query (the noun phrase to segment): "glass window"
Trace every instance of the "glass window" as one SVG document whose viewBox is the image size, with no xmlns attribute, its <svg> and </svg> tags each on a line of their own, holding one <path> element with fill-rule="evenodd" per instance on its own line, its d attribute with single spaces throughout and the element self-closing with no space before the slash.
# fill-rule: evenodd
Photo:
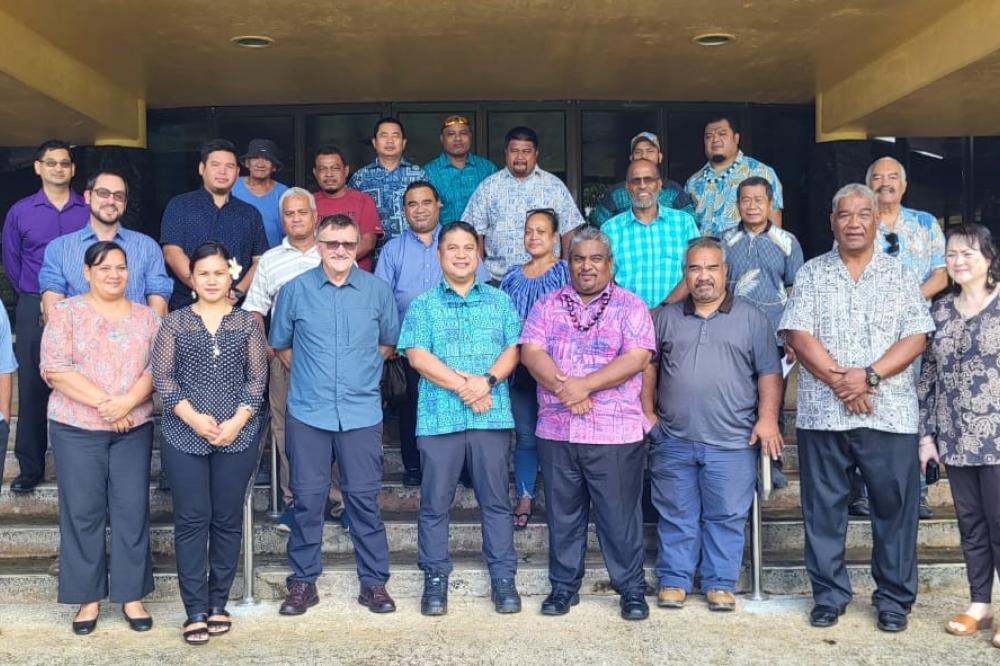
<svg viewBox="0 0 1000 666">
<path fill-rule="evenodd" d="M 399 112 L 399 118 L 405 124 L 407 139 L 406 157 L 413 162 L 422 166 L 437 157 L 441 152 L 440 134 L 442 121 L 450 115 L 460 115 L 466 117 L 472 124 L 473 140 L 472 149 L 473 153 L 479 153 L 475 141 L 475 132 L 476 114 L 472 111 L 458 109 L 454 110 L 427 112 Z"/>
<path fill-rule="evenodd" d="M 972 141 L 973 157 L 974 190 L 972 203 L 975 221 L 987 226 L 995 236 L 1000 235 L 1000 180 L 996 177 L 1000 169 L 1000 137 L 974 137 Z"/>
<path fill-rule="evenodd" d="M 581 132 L 582 183 L 582 205 L 585 215 L 589 215 L 591 209 L 604 192 L 623 180 L 630 160 L 629 142 L 638 132 L 649 131 L 659 134 L 658 112 L 654 110 L 624 111 L 582 111 Z"/>
<path fill-rule="evenodd" d="M 155 218 L 151 222 L 151 232 L 155 231 L 154 237 L 158 237 L 159 221 L 168 201 L 175 195 L 196 189 L 202 185 L 197 166 L 200 158 L 200 147 L 206 141 L 213 138 L 210 112 L 206 109 L 149 112 L 147 144 L 151 154 L 152 171 L 150 199 Z"/>
<path fill-rule="evenodd" d="M 753 141 L 749 144 L 746 139 L 741 142 L 746 152 L 774 169 L 782 186 L 783 205 L 782 226 L 797 235 L 801 234 L 809 218 L 809 180 L 810 150 L 814 140 L 814 112 L 800 107 L 770 106 L 759 105 L 751 108 L 752 133 L 747 136 Z"/>
<path fill-rule="evenodd" d="M 565 114 L 561 111 L 541 111 L 505 112 L 492 112 L 488 114 L 489 158 L 501 168 L 505 165 L 504 150 L 504 137 L 509 130 L 517 126 L 527 126 L 534 130 L 539 138 L 539 167 L 552 173 L 566 182 L 567 173 L 566 146 L 566 131 Z"/>
<path fill-rule="evenodd" d="M 227 139 L 235 144 L 239 155 L 245 154 L 251 139 L 270 139 L 276 143 L 280 152 L 283 168 L 274 174 L 274 179 L 289 185 L 294 184 L 295 162 L 294 118 L 290 116 L 253 117 L 231 116 L 227 117 L 223 116 L 218 119 L 218 136 Z M 241 176 L 246 176 L 246 169 L 241 164 Z"/>
<path fill-rule="evenodd" d="M 312 174 L 314 152 L 321 147 L 334 146 L 339 148 L 345 155 L 353 172 L 376 159 L 371 140 L 374 124 L 382 115 L 377 112 L 310 116 L 306 118 L 305 138 L 306 166 L 308 189 L 318 189 Z"/>
<path fill-rule="evenodd" d="M 962 196 L 963 192 L 962 145 L 964 138 L 915 138 L 907 140 L 908 160 L 903 162 L 907 170 L 907 190 L 903 203 L 907 207 L 930 212 L 947 227 L 962 222 Z"/>
</svg>

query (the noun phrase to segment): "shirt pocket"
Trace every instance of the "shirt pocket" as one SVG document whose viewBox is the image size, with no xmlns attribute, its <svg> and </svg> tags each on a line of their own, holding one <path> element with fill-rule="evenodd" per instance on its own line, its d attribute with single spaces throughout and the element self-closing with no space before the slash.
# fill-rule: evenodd
<svg viewBox="0 0 1000 666">
<path fill-rule="evenodd" d="M 379 342 L 379 330 L 377 310 L 373 308 L 351 308 L 345 312 L 346 325 L 348 346 L 354 348 L 376 348 Z"/>
</svg>

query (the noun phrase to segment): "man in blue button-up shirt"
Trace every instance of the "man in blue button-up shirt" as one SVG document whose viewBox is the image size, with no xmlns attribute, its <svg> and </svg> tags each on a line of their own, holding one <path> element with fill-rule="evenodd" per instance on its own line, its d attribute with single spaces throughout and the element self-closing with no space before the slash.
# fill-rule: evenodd
<svg viewBox="0 0 1000 666">
<path fill-rule="evenodd" d="M 479 251 L 477 231 L 466 222 L 448 224 L 439 234 L 438 254 L 444 278 L 439 285 L 415 298 L 405 317 L 398 344 L 421 377 L 419 389 L 416 430 L 423 469 L 420 512 L 418 520 L 418 565 L 426 573 L 421 611 L 429 615 L 443 615 L 447 609 L 447 581 L 453 565 L 449 554 L 449 511 L 463 465 L 467 460 L 481 515 L 484 555 L 490 571 L 493 602 L 498 613 L 520 612 L 521 604 L 514 582 L 516 563 L 508 486 L 509 453 L 513 421 L 506 379 L 518 364 L 517 342 L 521 327 L 520 317 L 507 294 L 476 279 Z"/>
<path fill-rule="evenodd" d="M 339 464 L 344 505 L 350 524 L 361 588 L 358 601 L 374 612 L 390 612 L 396 609 L 384 586 L 389 576 L 388 546 L 378 504 L 382 478 L 382 417 L 380 389 L 383 359 L 393 352 L 399 333 L 398 313 L 390 290 L 384 281 L 358 268 L 355 263 L 360 234 L 357 224 L 345 215 L 333 215 L 324 219 L 317 228 L 317 242 L 322 264 L 293 279 L 281 288 L 271 317 L 270 344 L 291 371 L 286 411 L 285 436 L 295 514 L 287 548 L 292 573 L 288 579 L 288 594 L 279 612 L 288 615 L 300 614 L 319 601 L 314 582 L 322 572 L 323 512 L 331 481 L 331 466 L 335 456 Z"/>
<path fill-rule="evenodd" d="M 124 295 L 131 301 L 149 305 L 162 317 L 167 313 L 167 303 L 174 285 L 166 273 L 162 254 L 156 241 L 147 235 L 121 227 L 120 221 L 125 212 L 127 203 L 127 184 L 122 176 L 109 172 L 100 172 L 90 177 L 84 196 L 90 211 L 89 224 L 82 229 L 54 239 L 46 248 L 39 278 L 44 313 L 56 302 L 89 291 L 89 286 L 83 275 L 83 258 L 88 247 L 97 241 L 114 241 L 124 249 L 128 266 L 128 279 Z"/>
</svg>

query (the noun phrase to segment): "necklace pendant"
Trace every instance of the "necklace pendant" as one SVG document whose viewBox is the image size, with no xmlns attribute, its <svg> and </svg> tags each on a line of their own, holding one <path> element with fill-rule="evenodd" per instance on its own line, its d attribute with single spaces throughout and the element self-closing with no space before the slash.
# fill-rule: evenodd
<svg viewBox="0 0 1000 666">
<path fill-rule="evenodd" d="M 217 358 L 221 353 L 221 352 L 217 344 L 215 344 L 212 351 L 213 355 L 213 356 Z"/>
</svg>

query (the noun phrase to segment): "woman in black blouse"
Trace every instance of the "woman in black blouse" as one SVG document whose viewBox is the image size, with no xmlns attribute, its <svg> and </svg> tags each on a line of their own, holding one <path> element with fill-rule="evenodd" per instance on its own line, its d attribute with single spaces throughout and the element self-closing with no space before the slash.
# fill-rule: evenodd
<svg viewBox="0 0 1000 666">
<path fill-rule="evenodd" d="M 230 255 L 223 245 L 209 241 L 196 248 L 190 259 L 191 279 L 197 299 L 194 304 L 169 314 L 163 321 L 153 347 L 152 373 L 154 383 L 163 400 L 161 457 L 164 469 L 170 481 L 173 499 L 177 569 L 180 589 L 187 616 L 183 638 L 190 644 L 205 644 L 210 636 L 228 632 L 232 625 L 225 607 L 236 570 L 242 535 L 242 510 L 246 489 L 258 460 L 261 408 L 268 368 L 265 338 L 259 323 L 247 312 L 233 307 L 229 297 L 233 282 L 231 274 L 241 268 L 230 263 Z"/>
<path fill-rule="evenodd" d="M 936 329 L 925 353 L 918 393 L 920 400 L 920 461 L 924 470 L 929 460 L 942 461 L 946 467 L 955 506 L 970 587 L 971 604 L 964 613 L 952 617 L 946 625 L 947 632 L 964 637 L 993 626 L 992 591 L 994 570 L 1000 572 L 1000 399 L 1000 303 L 997 298 L 1000 275 L 1000 260 L 989 230 L 978 224 L 965 224 L 950 230 L 947 235 L 946 268 L 954 284 L 954 293 L 941 298 L 931 307 Z M 994 647 L 1000 647 L 1000 631 L 992 639 Z"/>
</svg>

